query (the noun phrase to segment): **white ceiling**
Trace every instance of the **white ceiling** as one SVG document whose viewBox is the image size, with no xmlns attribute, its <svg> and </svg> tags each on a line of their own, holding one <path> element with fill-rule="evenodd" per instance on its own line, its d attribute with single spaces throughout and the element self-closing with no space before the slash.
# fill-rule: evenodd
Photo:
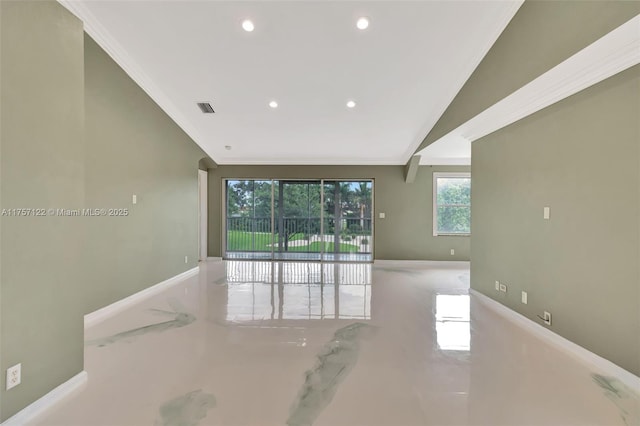
<svg viewBox="0 0 640 426">
<path fill-rule="evenodd" d="M 515 13 L 522 1 L 271 1 L 167 1 L 59 0 L 84 21 L 86 30 L 173 119 L 219 164 L 405 164 Z M 217 113 L 206 115 L 201 113 L 195 103 L 209 101 Z M 371 23 L 367 30 L 356 30 L 355 23 L 359 16 L 367 16 Z M 243 31 L 240 24 L 246 17 L 254 21 L 256 29 L 250 33 Z M 345 108 L 349 98 L 358 102 L 354 109 Z M 271 110 L 267 103 L 275 99 L 280 107 Z"/>
</svg>

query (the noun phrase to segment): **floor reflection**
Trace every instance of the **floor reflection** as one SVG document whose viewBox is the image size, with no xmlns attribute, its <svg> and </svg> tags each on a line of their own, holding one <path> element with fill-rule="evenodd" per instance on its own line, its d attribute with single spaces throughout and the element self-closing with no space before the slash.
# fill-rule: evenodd
<svg viewBox="0 0 640 426">
<path fill-rule="evenodd" d="M 438 347 L 444 351 L 470 351 L 470 304 L 469 295 L 448 295 L 438 294 L 436 297 L 436 306 L 435 323 Z"/>
<path fill-rule="evenodd" d="M 226 266 L 226 274 L 228 297 L 226 320 L 236 322 L 272 319 L 335 319 L 364 320 L 371 319 L 371 264 L 306 263 L 294 262 L 267 262 L 227 261 Z"/>
<path fill-rule="evenodd" d="M 322 260 L 328 262 L 372 262 L 373 258 L 371 253 L 354 253 L 350 252 L 336 253 L 326 253 L 282 252 L 284 253 L 266 251 L 268 252 L 227 252 L 225 260 L 256 260 L 271 261 L 272 259 L 288 261 L 318 261 Z"/>
</svg>

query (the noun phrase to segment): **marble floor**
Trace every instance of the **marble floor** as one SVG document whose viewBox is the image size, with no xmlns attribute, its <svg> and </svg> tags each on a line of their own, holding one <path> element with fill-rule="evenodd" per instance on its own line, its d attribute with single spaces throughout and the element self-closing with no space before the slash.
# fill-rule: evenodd
<svg viewBox="0 0 640 426">
<path fill-rule="evenodd" d="M 89 378 L 85 386 L 35 420 L 30 426 L 150 425 L 173 426 L 218 425 L 280 426 L 527 425 L 640 425 L 639 395 L 622 383 L 580 363 L 495 313 L 469 293 L 469 269 L 465 263 L 399 264 L 389 263 L 361 264 L 282 263 L 235 261 L 210 261 L 202 265 L 199 274 L 111 318 L 86 330 L 85 368 Z"/>
</svg>

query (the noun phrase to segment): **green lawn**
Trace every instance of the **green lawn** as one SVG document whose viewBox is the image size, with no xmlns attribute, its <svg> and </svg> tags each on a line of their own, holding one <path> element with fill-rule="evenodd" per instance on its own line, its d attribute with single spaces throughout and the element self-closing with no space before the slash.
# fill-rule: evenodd
<svg viewBox="0 0 640 426">
<path fill-rule="evenodd" d="M 246 231 L 228 231 L 227 250 L 232 251 L 271 251 L 272 237 L 270 233 L 253 233 Z M 290 246 L 288 251 L 295 252 L 321 252 L 321 242 L 313 242 L 309 245 L 303 246 Z M 357 252 L 359 247 L 349 244 L 340 243 L 340 252 Z M 324 252 L 334 252 L 334 243 L 325 242 Z M 289 241 L 296 241 L 304 239 L 304 234 L 300 233 L 293 235 Z M 278 240 L 277 234 L 272 241 L 276 244 Z"/>
<path fill-rule="evenodd" d="M 304 239 L 304 233 L 295 233 L 297 234 L 293 234 L 289 239 L 291 241 L 295 241 Z"/>
<path fill-rule="evenodd" d="M 272 237 L 271 233 L 253 233 L 245 231 L 228 231 L 227 250 L 232 251 L 271 251 Z M 274 242 L 277 242 L 277 234 L 274 238 Z"/>
</svg>

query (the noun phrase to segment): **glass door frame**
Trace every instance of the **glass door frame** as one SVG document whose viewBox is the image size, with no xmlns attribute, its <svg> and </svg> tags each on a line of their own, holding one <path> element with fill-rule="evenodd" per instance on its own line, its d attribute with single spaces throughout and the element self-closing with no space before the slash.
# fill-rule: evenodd
<svg viewBox="0 0 640 426">
<path fill-rule="evenodd" d="M 307 184 L 318 183 L 320 190 L 320 198 L 319 202 L 320 212 L 320 235 L 323 236 L 323 217 L 322 202 L 323 192 L 321 179 L 273 179 L 272 184 L 273 192 L 275 192 L 276 182 L 278 183 L 278 206 L 277 210 L 278 224 L 278 246 L 277 257 L 275 250 L 275 242 L 272 246 L 272 260 L 278 260 L 291 261 L 297 259 L 292 259 L 286 258 L 283 254 L 288 252 L 283 251 L 282 242 L 283 231 L 284 225 L 284 186 L 287 184 Z M 307 261 L 319 261 L 323 258 L 324 244 L 320 244 L 320 249 L 317 259 L 300 259 Z M 275 197 L 274 195 L 272 205 L 272 217 L 275 223 L 276 212 Z M 272 232 L 275 236 L 275 226 Z M 307 252 L 310 255 L 315 252 Z"/>
<path fill-rule="evenodd" d="M 222 193 L 221 213 L 222 259 L 240 259 L 227 257 L 228 233 L 227 225 L 228 201 L 228 181 L 250 181 L 271 182 L 271 245 L 270 258 L 247 258 L 243 260 L 278 261 L 313 261 L 337 263 L 349 263 L 356 262 L 373 263 L 375 250 L 375 178 L 295 178 L 291 179 L 283 178 L 257 178 L 225 177 L 221 179 Z M 326 259 L 326 245 L 324 240 L 325 220 L 325 213 L 324 208 L 325 198 L 324 183 L 342 183 L 346 182 L 364 182 L 371 183 L 371 213 L 369 218 L 370 222 L 370 235 L 368 239 L 369 250 L 364 254 L 368 254 L 369 258 L 365 260 L 353 260 L 342 258 L 340 251 L 335 259 Z M 276 249 L 276 240 L 275 223 L 276 219 L 275 204 L 275 193 L 276 181 L 280 187 L 280 183 L 304 183 L 319 182 L 320 186 L 320 235 L 322 239 L 318 259 L 294 259 L 275 256 L 280 252 L 280 240 Z M 337 242 L 334 237 L 334 244 L 340 244 L 340 238 Z"/>
</svg>

